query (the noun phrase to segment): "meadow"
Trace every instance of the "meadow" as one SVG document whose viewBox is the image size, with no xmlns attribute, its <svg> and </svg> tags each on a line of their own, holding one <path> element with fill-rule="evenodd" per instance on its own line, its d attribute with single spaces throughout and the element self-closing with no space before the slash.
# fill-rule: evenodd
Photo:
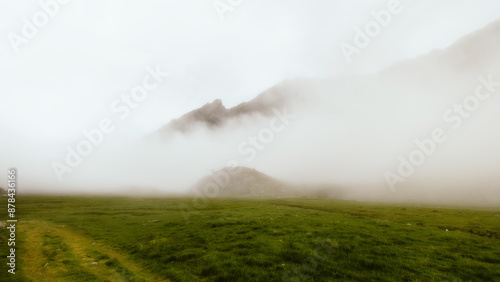
<svg viewBox="0 0 500 282">
<path fill-rule="evenodd" d="M 5 281 L 328 281 L 332 280 L 351 281 L 500 281 L 500 208 L 484 208 L 407 204 L 388 204 L 319 199 L 211 199 L 204 209 L 194 209 L 191 198 L 146 198 L 67 196 L 18 196 L 17 201 L 16 275 L 7 274 L 7 263 L 0 263 L 0 280 Z M 2 258 L 7 262 L 7 230 L 0 229 Z M 8 219 L 2 214 L 2 221 Z"/>
</svg>

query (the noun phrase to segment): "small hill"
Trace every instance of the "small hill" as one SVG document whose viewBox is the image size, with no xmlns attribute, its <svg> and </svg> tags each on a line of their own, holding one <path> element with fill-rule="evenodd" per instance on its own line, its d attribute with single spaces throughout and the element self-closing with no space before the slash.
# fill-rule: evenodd
<svg viewBox="0 0 500 282">
<path fill-rule="evenodd" d="M 335 197 L 340 196 L 341 191 L 338 187 L 331 185 L 298 185 L 276 179 L 254 169 L 243 167 L 236 167 L 232 168 L 225 168 L 214 172 L 210 175 L 203 178 L 189 190 L 193 193 L 199 194 L 199 192 L 210 197 L 260 197 L 267 198 L 290 197 L 312 197 L 316 198 Z"/>
<path fill-rule="evenodd" d="M 212 174 L 201 179 L 192 189 L 208 194 L 219 197 L 271 197 L 286 196 L 289 192 L 289 185 L 285 183 L 253 169 L 245 167 L 235 167 L 233 168 L 226 168 L 213 172 Z"/>
<path fill-rule="evenodd" d="M 0 187 L 0 196 L 5 196 L 9 193 L 6 192 L 8 191 L 4 189 L 5 188 Z"/>
</svg>

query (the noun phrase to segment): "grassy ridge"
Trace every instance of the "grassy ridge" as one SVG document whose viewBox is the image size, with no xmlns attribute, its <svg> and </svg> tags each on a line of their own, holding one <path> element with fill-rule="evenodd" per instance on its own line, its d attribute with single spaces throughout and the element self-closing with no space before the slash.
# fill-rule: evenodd
<svg viewBox="0 0 500 282">
<path fill-rule="evenodd" d="M 500 211 L 429 207 L 388 205 L 314 199 L 244 200 L 212 199 L 204 210 L 179 210 L 180 205 L 192 206 L 191 199 L 145 199 L 90 197 L 19 197 L 17 215 L 21 220 L 18 231 L 20 264 L 16 277 L 22 281 L 96 281 L 152 281 L 156 280 L 189 281 L 197 280 L 216 281 L 283 281 L 366 280 L 394 281 L 407 280 L 475 280 L 500 281 Z M 7 277 L 7 268 L 1 263 L 0 278 Z M 1 229 L 2 245 L 6 245 L 6 231 Z M 1 247 L 3 258 L 6 249 Z"/>
</svg>

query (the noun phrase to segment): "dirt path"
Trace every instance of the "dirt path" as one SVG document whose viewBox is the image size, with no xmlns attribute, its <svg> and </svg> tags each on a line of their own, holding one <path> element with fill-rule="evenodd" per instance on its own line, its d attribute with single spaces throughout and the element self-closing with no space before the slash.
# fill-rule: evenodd
<svg viewBox="0 0 500 282">
<path fill-rule="evenodd" d="M 136 263 L 111 248 L 65 228 L 45 221 L 25 221 L 20 223 L 20 228 L 26 231 L 26 240 L 23 244 L 26 249 L 26 253 L 23 266 L 25 275 L 34 281 L 168 281 L 146 272 Z"/>
</svg>

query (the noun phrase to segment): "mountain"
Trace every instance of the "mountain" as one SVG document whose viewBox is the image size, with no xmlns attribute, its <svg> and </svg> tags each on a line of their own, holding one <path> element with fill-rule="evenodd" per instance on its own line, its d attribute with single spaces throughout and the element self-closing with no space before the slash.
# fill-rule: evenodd
<svg viewBox="0 0 500 282">
<path fill-rule="evenodd" d="M 177 132 L 186 134 L 200 125 L 213 130 L 222 127 L 229 121 L 247 116 L 254 115 L 271 116 L 273 113 L 273 109 L 277 109 L 281 110 L 284 106 L 290 105 L 296 101 L 300 101 L 301 97 L 295 94 L 298 90 L 295 81 L 285 81 L 262 93 L 250 101 L 241 103 L 235 107 L 227 108 L 223 105 L 222 100 L 218 99 L 199 108 L 191 111 L 172 121 L 158 129 L 157 133 L 164 138 L 169 137 Z M 303 78 L 301 81 L 305 81 Z"/>
<path fill-rule="evenodd" d="M 415 58 L 402 61 L 397 63 L 383 72 L 395 73 L 400 72 L 421 76 L 426 76 L 440 74 L 444 71 L 456 75 L 462 73 L 475 73 L 488 70 L 492 68 L 498 70 L 498 63 L 500 63 L 500 19 L 480 29 L 466 35 L 456 41 L 451 45 L 444 49 L 436 49 L 428 53 Z"/>
<path fill-rule="evenodd" d="M 253 169 L 245 167 L 236 167 L 232 168 L 225 168 L 218 171 L 214 171 L 211 175 L 204 177 L 191 188 L 191 192 L 197 194 L 201 193 L 209 197 L 262 197 L 266 198 L 283 197 L 338 197 L 340 194 L 340 189 L 332 185 L 298 185 L 279 180 Z"/>
<path fill-rule="evenodd" d="M 377 99 L 400 99 L 410 95 L 408 89 L 412 90 L 414 96 L 424 95 L 434 95 L 435 89 L 442 87 L 442 93 L 456 93 L 462 89 L 466 82 L 477 83 L 477 76 L 500 72 L 500 19 L 481 29 L 466 35 L 445 49 L 438 50 L 410 59 L 399 62 L 388 68 L 374 75 L 339 76 L 326 79 L 299 79 L 287 80 L 262 93 L 252 100 L 230 108 L 225 108 L 220 98 L 171 121 L 156 132 L 165 139 L 177 132 L 188 133 L 199 125 L 211 130 L 223 127 L 228 121 L 254 114 L 268 116 L 273 113 L 272 109 L 289 105 L 298 101 L 300 105 L 313 100 L 319 96 L 333 96 L 347 94 L 352 97 L 361 97 L 371 99 L 377 91 L 381 93 L 388 92 L 386 88 L 395 89 L 396 96 L 388 96 L 384 97 L 377 94 Z M 386 84 L 385 88 L 379 89 L 381 84 Z M 455 82 L 462 81 L 464 85 Z M 335 99 L 334 106 L 338 103 Z"/>
<path fill-rule="evenodd" d="M 492 64 L 493 59 L 496 63 L 500 58 L 500 19 L 494 22 L 481 29 L 471 33 L 463 37 L 441 52 L 441 60 L 453 68 L 459 70 L 470 69 L 475 70 L 479 68 L 486 67 Z"/>
<path fill-rule="evenodd" d="M 8 194 L 7 191 L 8 190 L 6 190 L 1 187 L 0 188 L 0 196 L 4 196 Z"/>
<path fill-rule="evenodd" d="M 209 136 L 208 158 L 195 151 L 195 159 L 205 159 L 208 167 L 212 159 L 223 164 L 225 156 L 235 151 L 244 157 L 247 151 L 238 148 L 255 150 L 245 138 L 232 140 L 230 134 L 246 135 L 230 126 L 218 131 L 232 120 L 239 119 L 253 125 L 252 115 L 264 116 L 272 114 L 272 109 L 291 105 L 297 118 L 273 144 L 274 151 L 266 151 L 266 157 L 256 159 L 252 166 L 285 166 L 290 176 L 301 181 L 321 181 L 335 183 L 349 183 L 352 187 L 346 192 L 359 198 L 374 198 L 368 192 L 385 196 L 390 189 L 384 172 L 399 173 L 404 164 L 421 149 L 417 142 L 428 140 L 439 128 L 450 145 L 436 146 L 437 156 L 423 160 L 427 165 L 410 177 L 404 177 L 396 184 L 397 197 L 410 199 L 444 198 L 449 193 L 461 192 L 460 197 L 479 181 L 498 178 L 490 168 L 498 166 L 500 134 L 492 129 L 500 127 L 500 115 L 495 110 L 494 94 L 490 100 L 474 104 L 474 96 L 479 88 L 483 96 L 494 86 L 498 92 L 497 82 L 500 77 L 500 20 L 462 38 L 446 48 L 400 62 L 385 70 L 374 74 L 341 75 L 325 79 L 297 79 L 285 81 L 262 93 L 252 100 L 228 109 L 218 100 L 184 115 L 161 128 L 158 132 L 163 136 L 189 131 L 200 126 L 218 132 Z M 215 172 L 201 180 L 195 187 L 200 192 L 214 196 L 270 197 L 324 195 L 343 193 L 328 185 L 323 191 L 310 185 L 301 186 L 287 183 L 243 167 L 240 173 L 233 175 L 225 182 L 224 172 Z M 183 158 L 190 153 L 189 142 L 176 145 L 175 150 L 183 150 Z M 264 127 L 270 124 L 264 119 L 256 119 L 255 125 Z M 215 176 L 223 178 L 213 186 Z M 491 165 L 486 168 L 484 159 L 488 159 Z M 447 187 L 465 187 L 461 191 Z M 249 133 L 251 137 L 256 135 L 255 130 Z"/>
</svg>

